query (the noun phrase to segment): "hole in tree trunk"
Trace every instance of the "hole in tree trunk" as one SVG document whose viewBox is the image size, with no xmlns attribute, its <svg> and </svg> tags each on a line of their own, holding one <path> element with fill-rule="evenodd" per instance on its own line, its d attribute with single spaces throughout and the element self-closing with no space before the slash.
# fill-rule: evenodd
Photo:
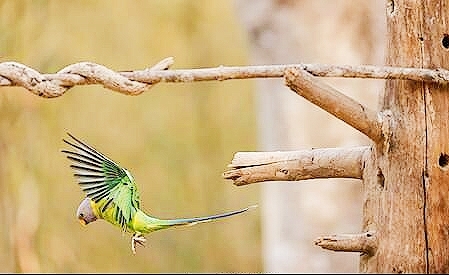
<svg viewBox="0 0 449 275">
<path fill-rule="evenodd" d="M 383 189 L 384 187 L 384 183 L 385 179 L 381 169 L 379 168 L 378 167 L 377 174 L 377 182 L 379 186 Z"/>
<path fill-rule="evenodd" d="M 438 158 L 438 163 L 440 167 L 441 168 L 446 170 L 447 168 L 448 170 L 449 159 L 449 155 L 444 153 L 441 153 L 439 159 Z"/>
<path fill-rule="evenodd" d="M 445 49 L 449 49 L 449 36 L 448 34 L 444 34 L 442 41 L 442 45 Z"/>
</svg>

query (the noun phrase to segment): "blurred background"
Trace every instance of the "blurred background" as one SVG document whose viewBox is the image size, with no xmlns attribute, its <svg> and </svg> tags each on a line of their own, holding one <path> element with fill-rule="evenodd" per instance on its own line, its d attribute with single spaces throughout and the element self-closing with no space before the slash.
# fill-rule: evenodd
<svg viewBox="0 0 449 275">
<path fill-rule="evenodd" d="M 236 151 L 277 150 L 293 150 L 326 147 L 365 145 L 370 143 L 360 133 L 299 97 L 284 87 L 282 78 L 175 84 L 161 83 L 136 98 L 107 90 L 99 85 L 75 87 L 59 98 L 42 99 L 19 87 L 0 87 L 0 255 L 0 272 L 308 272 L 357 272 L 359 254 L 327 252 L 313 245 L 313 239 L 322 234 L 359 232 L 361 226 L 362 192 L 359 180 L 310 180 L 302 182 L 273 182 L 237 187 L 221 178 Z M 96 62 L 117 71 L 144 69 L 171 55 L 176 59 L 172 69 L 290 63 L 383 64 L 384 34 L 384 9 L 382 1 L 344 0 L 334 1 L 331 9 L 328 1 L 296 0 L 226 0 L 76 1 L 24 1 L 0 0 L 0 62 L 13 61 L 25 64 L 43 73 L 54 73 L 70 64 L 83 61 Z M 190 227 L 160 231 L 147 236 L 147 245 L 132 256 L 129 237 L 105 222 L 97 222 L 83 229 L 75 217 L 76 208 L 84 196 L 72 175 L 68 161 L 60 150 L 67 147 L 61 142 L 68 131 L 92 145 L 132 172 L 140 190 L 143 209 L 152 215 L 163 218 L 202 216 L 259 204 L 256 210 L 224 220 Z M 375 109 L 382 82 L 374 80 L 323 79 L 367 106 Z"/>
</svg>

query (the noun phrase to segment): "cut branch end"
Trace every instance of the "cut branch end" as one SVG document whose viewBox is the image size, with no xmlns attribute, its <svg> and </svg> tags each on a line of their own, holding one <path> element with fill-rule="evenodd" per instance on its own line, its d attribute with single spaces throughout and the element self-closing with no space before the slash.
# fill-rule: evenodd
<svg viewBox="0 0 449 275">
<path fill-rule="evenodd" d="M 349 252 L 360 252 L 365 253 L 369 255 L 374 255 L 377 248 L 377 239 L 375 231 L 369 231 L 364 233 L 358 234 L 338 234 L 334 235 L 322 236 L 316 239 L 314 243 L 322 248 L 334 251 Z"/>
</svg>

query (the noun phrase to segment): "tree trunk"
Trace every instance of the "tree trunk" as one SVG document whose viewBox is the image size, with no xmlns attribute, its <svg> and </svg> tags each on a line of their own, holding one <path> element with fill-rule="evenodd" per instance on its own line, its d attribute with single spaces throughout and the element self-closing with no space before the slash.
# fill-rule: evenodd
<svg viewBox="0 0 449 275">
<path fill-rule="evenodd" d="M 449 108 L 449 89 L 446 85 L 408 81 L 388 80 L 380 104 L 381 111 L 386 114 L 389 136 L 384 146 L 377 146 L 364 177 L 365 193 L 364 230 L 377 230 L 378 247 L 374 256 L 362 255 L 360 269 L 364 272 L 425 273 L 449 273 L 449 218 L 449 202 L 448 198 L 449 182 L 448 164 L 449 142 L 448 112 Z M 449 4 L 445 1 L 420 1 L 396 0 L 387 2 L 387 26 L 388 30 L 387 65 L 423 68 L 448 68 L 449 26 Z"/>
</svg>

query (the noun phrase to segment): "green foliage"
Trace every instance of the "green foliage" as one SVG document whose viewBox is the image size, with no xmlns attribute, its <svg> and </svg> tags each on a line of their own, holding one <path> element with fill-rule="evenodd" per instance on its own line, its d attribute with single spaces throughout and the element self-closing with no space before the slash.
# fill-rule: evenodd
<svg viewBox="0 0 449 275">
<path fill-rule="evenodd" d="M 98 86 L 76 87 L 57 99 L 41 99 L 22 88 L 1 88 L 0 95 L 0 258 L 0 272 L 261 272 L 259 209 L 244 215 L 194 227 L 155 233 L 148 237 L 147 247 L 139 249 L 135 257 L 129 249 L 129 236 L 121 236 L 120 231 L 101 221 L 82 229 L 75 216 L 76 208 L 83 196 L 61 151 L 64 146 L 62 139 L 68 131 L 88 142 L 131 171 L 139 185 L 144 210 L 161 218 L 200 216 L 240 208 L 259 202 L 259 186 L 237 187 L 220 177 L 236 151 L 256 150 L 256 136 L 252 80 L 235 81 L 181 84 L 163 83 L 136 97 L 122 95 Z M 174 69 L 248 64 L 245 38 L 230 1 L 14 1 L 0 1 L 0 61 L 17 61 L 44 73 L 53 73 L 72 63 L 83 61 L 97 62 L 115 70 L 143 69 L 168 56 L 175 57 Z"/>
</svg>

